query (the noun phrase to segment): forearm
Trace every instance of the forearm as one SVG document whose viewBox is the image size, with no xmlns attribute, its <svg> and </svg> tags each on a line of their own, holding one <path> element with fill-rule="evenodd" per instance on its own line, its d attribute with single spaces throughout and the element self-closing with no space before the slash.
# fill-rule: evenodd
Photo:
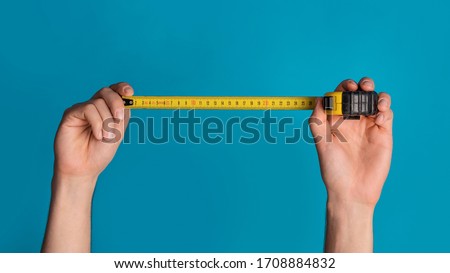
<svg viewBox="0 0 450 273">
<path fill-rule="evenodd" d="M 326 229 L 325 252 L 373 252 L 373 220 L 374 208 L 373 206 L 347 202 L 334 202 L 329 200 L 327 203 L 327 224 Z"/>
<path fill-rule="evenodd" d="M 73 178 L 63 177 L 56 174 L 53 179 L 52 184 L 52 198 L 46 232 L 44 242 L 42 248 L 42 252 L 90 252 L 91 222 L 91 206 L 94 187 L 96 182 L 96 178 Z"/>
</svg>

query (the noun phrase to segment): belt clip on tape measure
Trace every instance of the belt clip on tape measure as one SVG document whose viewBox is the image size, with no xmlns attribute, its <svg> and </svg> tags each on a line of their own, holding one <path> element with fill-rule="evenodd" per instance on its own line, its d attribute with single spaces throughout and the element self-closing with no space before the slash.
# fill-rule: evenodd
<svg viewBox="0 0 450 273">
<path fill-rule="evenodd" d="M 252 97 L 234 96 L 230 97 L 220 96 L 123 96 L 122 98 L 126 109 L 158 109 L 175 110 L 180 109 L 213 110 L 313 110 L 316 104 L 316 97 L 284 97 L 280 96 L 274 97 Z M 327 92 L 323 98 L 323 103 L 324 109 L 328 115 L 342 116 L 346 119 L 360 119 L 360 116 L 369 116 L 374 115 L 378 112 L 377 108 L 378 96 L 375 91 L 368 92 L 364 91 L 344 91 L 340 92 Z"/>
</svg>

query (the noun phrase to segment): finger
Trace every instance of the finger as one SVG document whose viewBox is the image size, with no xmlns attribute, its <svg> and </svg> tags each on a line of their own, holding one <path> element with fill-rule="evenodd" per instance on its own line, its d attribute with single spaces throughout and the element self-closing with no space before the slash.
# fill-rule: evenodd
<svg viewBox="0 0 450 273">
<path fill-rule="evenodd" d="M 121 120 L 125 119 L 124 118 L 124 108 L 123 101 L 120 95 L 111 89 L 109 88 L 102 88 L 101 90 L 96 93 L 93 97 L 93 99 L 95 99 L 100 98 L 104 100 L 109 108 L 114 118 Z"/>
<path fill-rule="evenodd" d="M 113 138 L 110 133 L 110 129 L 107 128 L 113 128 L 118 129 L 121 131 L 122 135 L 123 134 L 128 125 L 130 117 L 130 111 L 129 109 L 125 109 L 124 113 L 124 117 L 123 121 L 119 121 L 119 122 L 113 120 L 113 116 L 109 108 L 106 103 L 102 98 L 97 98 L 99 99 L 95 99 L 91 100 L 91 101 L 97 108 L 102 118 L 103 122 L 103 137 L 108 139 Z M 106 131 L 105 128 L 106 128 L 108 129 Z"/>
<path fill-rule="evenodd" d="M 355 81 L 351 79 L 348 79 L 343 81 L 336 87 L 335 91 L 355 91 L 358 89 L 358 85 Z"/>
<path fill-rule="evenodd" d="M 325 111 L 323 108 L 323 98 L 317 98 L 316 106 L 315 107 L 309 119 L 309 124 L 316 144 L 320 146 L 324 141 L 321 141 L 325 138 L 326 134 L 326 128 L 327 116 Z"/>
<path fill-rule="evenodd" d="M 123 125 L 124 130 L 124 132 L 127 127 L 129 123 L 131 112 L 130 114 L 130 109 L 125 109 L 124 114 L 124 121 L 123 119 L 124 127 Z"/>
<path fill-rule="evenodd" d="M 108 123 L 114 122 L 112 113 L 111 112 L 104 99 L 100 98 L 92 100 L 91 99 L 91 103 L 95 105 L 102 119 L 102 130 L 103 138 L 107 139 L 112 138 L 112 137 L 109 131 L 105 130 L 105 124 L 110 124 Z"/>
<path fill-rule="evenodd" d="M 71 114 L 76 118 L 80 119 L 85 120 L 88 122 L 91 127 L 92 133 L 94 137 L 98 140 L 102 140 L 103 135 L 102 130 L 102 118 L 95 105 L 91 103 L 83 103 L 85 104 L 80 104 L 76 106 Z"/>
<path fill-rule="evenodd" d="M 392 129 L 393 116 L 393 112 L 390 108 L 391 104 L 391 98 L 389 94 L 383 92 L 379 94 L 378 103 L 378 108 L 379 112 L 376 117 L 375 119 L 375 123 L 379 126 L 390 130 Z"/>
<path fill-rule="evenodd" d="M 118 82 L 120 83 L 113 84 L 109 87 L 113 90 L 122 96 L 130 96 L 134 95 L 134 90 L 131 85 L 125 82 Z M 130 116 L 130 111 L 129 109 L 125 109 L 124 114 L 124 127 L 126 128 L 128 125 L 129 120 Z"/>
<path fill-rule="evenodd" d="M 375 122 L 379 127 L 383 127 L 383 128 L 391 130 L 392 129 L 393 115 L 394 115 L 392 110 L 390 109 L 387 111 L 383 112 L 379 112 L 376 117 Z"/>
<path fill-rule="evenodd" d="M 91 100 L 91 103 L 95 105 L 97 109 L 100 114 L 103 121 L 110 119 L 114 116 L 113 115 L 110 110 L 110 109 L 103 98 L 99 98 Z"/>
<path fill-rule="evenodd" d="M 122 96 L 131 96 L 134 94 L 134 90 L 131 86 L 131 85 L 125 82 L 118 82 L 120 83 L 113 84 L 109 87 L 113 90 Z"/>
<path fill-rule="evenodd" d="M 358 84 L 360 90 L 365 91 L 374 91 L 375 89 L 375 85 L 374 80 L 368 77 L 362 77 Z"/>
<path fill-rule="evenodd" d="M 110 88 L 117 93 L 122 96 L 130 96 L 134 95 L 134 90 L 131 86 L 131 85 L 125 82 L 121 82 L 114 84 L 110 85 Z M 125 109 L 124 114 L 124 127 L 125 129 L 128 125 L 130 115 L 130 111 L 129 109 Z"/>
<path fill-rule="evenodd" d="M 391 98 L 389 94 L 383 92 L 378 94 L 378 110 L 381 112 L 386 111 L 390 109 L 391 102 Z"/>
</svg>

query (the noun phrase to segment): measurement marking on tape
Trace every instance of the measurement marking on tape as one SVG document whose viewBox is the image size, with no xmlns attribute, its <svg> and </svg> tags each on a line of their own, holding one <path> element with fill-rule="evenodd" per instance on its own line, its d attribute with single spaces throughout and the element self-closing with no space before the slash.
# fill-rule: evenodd
<svg viewBox="0 0 450 273">
<path fill-rule="evenodd" d="M 279 96 L 275 97 L 263 97 L 217 96 L 124 96 L 123 99 L 125 108 L 132 109 L 188 109 L 211 110 L 265 110 L 269 109 L 274 110 L 309 110 L 314 109 L 317 97 L 283 97 Z"/>
</svg>

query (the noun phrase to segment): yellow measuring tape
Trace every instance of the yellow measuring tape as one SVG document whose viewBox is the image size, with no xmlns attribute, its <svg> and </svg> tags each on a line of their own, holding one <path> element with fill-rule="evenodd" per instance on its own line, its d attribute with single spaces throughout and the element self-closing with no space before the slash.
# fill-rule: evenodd
<svg viewBox="0 0 450 273">
<path fill-rule="evenodd" d="M 288 97 L 278 96 L 274 97 L 246 96 L 122 96 L 125 108 L 130 109 L 165 109 L 169 110 L 184 109 L 215 110 L 311 110 L 315 108 L 317 97 Z M 374 91 L 370 92 L 360 91 L 351 92 L 346 91 L 342 92 L 327 92 L 323 98 L 323 106 L 328 115 L 342 115 L 346 118 L 357 118 L 361 115 L 367 116 L 376 114 L 377 110 L 377 93 Z"/>
<path fill-rule="evenodd" d="M 317 97 L 264 97 L 216 96 L 128 96 L 123 98 L 125 107 L 131 109 L 190 109 L 213 110 L 292 110 L 309 110 L 314 109 Z"/>
</svg>

